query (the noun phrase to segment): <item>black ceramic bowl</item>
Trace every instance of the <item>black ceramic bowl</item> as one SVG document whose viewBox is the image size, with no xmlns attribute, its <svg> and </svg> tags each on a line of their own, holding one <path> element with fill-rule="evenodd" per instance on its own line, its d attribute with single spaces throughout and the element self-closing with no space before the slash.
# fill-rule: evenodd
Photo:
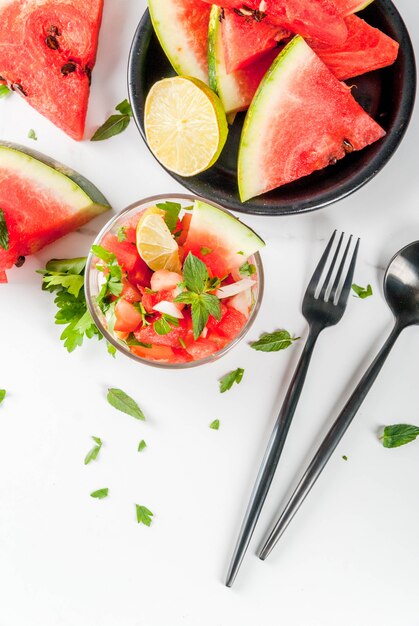
<svg viewBox="0 0 419 626">
<path fill-rule="evenodd" d="M 414 105 L 416 86 L 416 72 L 413 48 L 407 29 L 400 15 L 390 0 L 376 0 L 359 15 L 400 43 L 400 49 L 397 61 L 390 67 L 365 74 L 349 81 L 357 87 L 353 91 L 354 96 L 363 107 L 387 132 L 384 138 L 363 150 L 349 155 L 334 165 L 243 203 L 239 199 L 237 187 L 237 155 L 244 113 L 237 115 L 222 153 L 215 165 L 201 174 L 189 178 L 168 172 L 191 192 L 217 202 L 228 209 L 246 213 L 265 215 L 281 215 L 305 212 L 321 208 L 347 196 L 368 182 L 389 160 L 396 150 L 406 131 Z M 175 74 L 154 33 L 148 11 L 146 11 L 136 31 L 131 48 L 128 69 L 128 90 L 135 121 L 145 142 L 144 121 L 144 104 L 149 90 L 156 81 Z"/>
</svg>

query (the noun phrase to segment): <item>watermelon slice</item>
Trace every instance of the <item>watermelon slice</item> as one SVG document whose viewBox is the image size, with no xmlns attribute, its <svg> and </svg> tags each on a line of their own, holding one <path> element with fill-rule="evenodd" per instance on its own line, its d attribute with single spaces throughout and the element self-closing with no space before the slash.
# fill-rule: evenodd
<svg viewBox="0 0 419 626">
<path fill-rule="evenodd" d="M 26 256 L 33 253 L 62 236 L 80 227 L 94 217 L 110 208 L 106 200 L 94 186 L 75 172 L 58 164 L 52 165 L 52 161 L 40 154 L 22 149 L 12 144 L 0 143 L 0 206 L 1 210 L 0 241 L 0 274 L 15 264 L 21 264 Z M 4 236 L 7 232 L 7 245 L 2 245 L 5 241 Z"/>
<path fill-rule="evenodd" d="M 280 41 L 290 36 L 289 31 L 270 23 L 265 19 L 261 21 L 257 21 L 251 16 L 244 15 L 231 9 L 225 9 L 220 15 L 221 29 L 225 63 L 227 73 L 231 73 L 244 67 L 255 61 L 266 52 L 276 47 Z"/>
<path fill-rule="evenodd" d="M 363 74 L 367 72 L 391 65 L 396 59 L 398 54 L 399 44 L 379 30 L 371 26 L 363 20 L 355 15 L 350 15 L 344 19 L 348 29 L 348 38 L 342 46 L 332 47 L 317 42 L 310 44 L 312 48 L 338 79 L 343 80 Z"/>
<path fill-rule="evenodd" d="M 279 51 L 278 49 L 269 50 L 252 63 L 241 69 L 230 73 L 226 69 L 220 19 L 222 9 L 214 5 L 211 12 L 208 40 L 208 59 L 210 87 L 218 94 L 226 114 L 246 110 L 249 106 L 263 77 L 269 68 Z"/>
<path fill-rule="evenodd" d="M 148 0 L 149 11 L 155 32 L 165 53 L 176 72 L 180 75 L 197 78 L 208 84 L 207 46 L 208 26 L 211 7 L 196 0 Z"/>
<path fill-rule="evenodd" d="M 240 198 L 244 201 L 325 167 L 344 157 L 346 153 L 361 149 L 384 136 L 385 132 L 362 108 L 354 99 L 349 88 L 338 80 L 301 37 L 297 35 L 282 51 L 263 80 L 248 111 L 243 127 L 238 158 L 238 178 Z"/>
<path fill-rule="evenodd" d="M 223 277 L 241 266 L 247 258 L 265 246 L 263 240 L 252 230 L 224 211 L 197 199 L 194 204 L 192 216 L 187 238 L 184 246 L 185 256 L 190 252 L 201 259 L 212 272 L 214 276 Z"/>
<path fill-rule="evenodd" d="M 343 16 L 346 16 L 357 12 L 362 10 L 374 1 L 372 0 L 333 0 L 339 13 Z"/>
<path fill-rule="evenodd" d="M 92 69 L 95 63 L 98 36 L 102 13 L 103 0 L 87 0 L 76 3 L 70 0 L 1 0 L 0 8 L 0 80 L 22 96 L 29 104 L 76 140 L 82 139 L 84 131 Z"/>
</svg>

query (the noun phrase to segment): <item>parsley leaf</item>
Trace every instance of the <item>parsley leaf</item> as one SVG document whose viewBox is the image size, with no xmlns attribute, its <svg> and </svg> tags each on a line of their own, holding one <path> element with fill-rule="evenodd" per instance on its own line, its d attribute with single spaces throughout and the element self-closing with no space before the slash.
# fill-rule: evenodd
<svg viewBox="0 0 419 626">
<path fill-rule="evenodd" d="M 10 89 L 5 85 L 1 84 L 0 87 L 0 98 L 3 98 L 9 96 L 11 93 Z"/>
<path fill-rule="evenodd" d="M 239 271 L 241 275 L 250 277 L 254 275 L 256 273 L 256 269 L 255 265 L 251 264 L 249 264 L 247 260 L 243 265 L 240 266 Z"/>
<path fill-rule="evenodd" d="M 115 303 L 110 301 L 110 296 L 118 296 L 121 294 L 123 287 L 122 279 L 123 273 L 122 269 L 118 262 L 116 255 L 110 252 L 101 246 L 97 245 L 93 245 L 91 249 L 92 253 L 105 263 L 105 266 L 99 263 L 95 266 L 98 270 L 104 272 L 105 280 L 99 293 L 96 298 L 97 303 L 103 314 L 107 316 L 108 329 L 112 332 L 115 321 L 112 316 L 114 309 Z"/>
<path fill-rule="evenodd" d="M 115 107 L 119 114 L 113 114 L 105 121 L 103 125 L 99 127 L 91 138 L 91 141 L 99 141 L 104 140 L 121 133 L 126 129 L 130 122 L 132 115 L 132 110 L 129 103 L 126 99 Z"/>
<path fill-rule="evenodd" d="M 6 221 L 4 212 L 0 207 L 0 247 L 7 251 L 9 248 L 9 235 Z"/>
<path fill-rule="evenodd" d="M 138 452 L 142 452 L 147 446 L 145 440 L 141 440 L 138 445 Z"/>
<path fill-rule="evenodd" d="M 6 390 L 4 389 L 0 389 L 0 404 L 2 403 L 6 396 Z"/>
<path fill-rule="evenodd" d="M 359 286 L 355 284 L 352 284 L 352 289 L 355 293 L 358 298 L 363 299 L 367 298 L 373 295 L 373 292 L 372 287 L 369 283 L 366 288 Z"/>
<path fill-rule="evenodd" d="M 237 368 L 237 369 L 227 374 L 220 379 L 219 383 L 219 387 L 221 394 L 231 389 L 234 383 L 240 384 L 242 380 L 244 373 L 244 368 Z"/>
<path fill-rule="evenodd" d="M 385 427 L 381 439 L 385 448 L 392 448 L 399 447 L 415 440 L 419 435 L 419 427 L 413 425 L 403 424 L 399 424 L 395 425 L 392 425 Z"/>
<path fill-rule="evenodd" d="M 84 460 L 85 465 L 89 464 L 92 460 L 96 460 L 102 446 L 102 442 L 100 438 L 93 436 L 92 435 L 92 439 L 95 441 L 96 445 L 90 449 L 90 450 L 87 454 Z"/>
<path fill-rule="evenodd" d="M 150 526 L 152 521 L 153 514 L 149 509 L 144 506 L 143 506 L 136 504 L 136 509 L 137 521 L 139 525 L 141 523 L 147 526 Z"/>
<path fill-rule="evenodd" d="M 125 99 L 115 107 L 115 110 L 119 111 L 122 115 L 127 115 L 131 117 L 132 117 L 132 109 L 130 104 L 127 99 Z"/>
<path fill-rule="evenodd" d="M 219 430 L 220 425 L 220 421 L 217 419 L 211 423 L 209 427 L 214 430 Z"/>
<path fill-rule="evenodd" d="M 167 201 L 163 203 L 157 203 L 156 205 L 159 209 L 164 210 L 165 214 L 164 216 L 164 220 L 171 233 L 175 231 L 181 208 L 181 205 L 178 203 Z"/>
<path fill-rule="evenodd" d="M 114 358 L 115 358 L 116 354 L 116 348 L 112 344 L 107 341 L 106 343 L 107 347 L 107 350 L 110 355 Z"/>
<path fill-rule="evenodd" d="M 291 344 L 301 338 L 297 337 L 293 338 L 287 330 L 281 330 L 270 333 L 266 333 L 262 334 L 259 340 L 250 343 L 250 346 L 254 349 L 259 351 L 270 352 L 279 351 L 288 348 Z"/>
<path fill-rule="evenodd" d="M 38 139 L 36 134 L 34 130 L 35 129 L 30 129 L 28 133 L 28 138 L 36 141 Z"/>
<path fill-rule="evenodd" d="M 122 390 L 114 388 L 108 389 L 107 399 L 109 403 L 115 408 L 120 411 L 125 413 L 137 419 L 141 420 L 145 420 L 145 417 L 142 411 L 136 402 Z"/>
<path fill-rule="evenodd" d="M 90 496 L 93 498 L 99 499 L 103 499 L 107 497 L 109 492 L 109 489 L 107 488 L 102 488 L 91 493 Z"/>
</svg>

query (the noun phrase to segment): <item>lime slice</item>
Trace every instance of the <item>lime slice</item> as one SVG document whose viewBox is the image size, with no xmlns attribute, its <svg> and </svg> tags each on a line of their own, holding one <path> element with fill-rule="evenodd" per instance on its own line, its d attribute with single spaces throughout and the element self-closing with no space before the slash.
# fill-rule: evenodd
<svg viewBox="0 0 419 626">
<path fill-rule="evenodd" d="M 145 131 L 149 147 L 161 164 L 169 170 L 183 176 L 192 176 L 207 169 L 215 163 L 227 139 L 228 127 L 224 110 L 218 96 L 202 82 L 197 79 L 178 76 L 159 81 L 153 85 L 146 99 L 145 112 Z"/>
<path fill-rule="evenodd" d="M 136 243 L 138 252 L 140 256 L 151 269 L 155 271 L 165 269 L 174 272 L 180 273 L 181 267 L 178 250 L 178 245 L 166 224 L 162 215 L 156 212 L 156 207 L 151 207 L 142 215 L 137 227 L 136 236 Z"/>
</svg>

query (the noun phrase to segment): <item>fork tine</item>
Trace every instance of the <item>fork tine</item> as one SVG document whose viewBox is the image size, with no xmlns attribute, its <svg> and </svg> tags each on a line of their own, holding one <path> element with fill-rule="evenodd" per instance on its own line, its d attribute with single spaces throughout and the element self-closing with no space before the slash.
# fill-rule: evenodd
<svg viewBox="0 0 419 626">
<path fill-rule="evenodd" d="M 344 235 L 344 233 L 342 232 L 331 263 L 326 277 L 318 297 L 321 301 L 325 299 L 325 295 L 333 273 L 340 251 Z"/>
<path fill-rule="evenodd" d="M 329 255 L 332 246 L 337 232 L 336 229 L 332 234 L 332 235 L 320 260 L 315 270 L 309 283 L 306 291 L 306 295 L 314 295 L 315 292 L 318 285 Z"/>
<path fill-rule="evenodd" d="M 353 253 L 351 262 L 347 271 L 346 277 L 339 298 L 339 304 L 346 304 L 352 282 L 352 281 L 359 244 L 359 238 Z M 343 275 L 344 268 L 352 240 L 352 234 L 350 237 L 338 271 L 329 298 L 331 302 L 335 301 L 337 291 Z"/>
</svg>

